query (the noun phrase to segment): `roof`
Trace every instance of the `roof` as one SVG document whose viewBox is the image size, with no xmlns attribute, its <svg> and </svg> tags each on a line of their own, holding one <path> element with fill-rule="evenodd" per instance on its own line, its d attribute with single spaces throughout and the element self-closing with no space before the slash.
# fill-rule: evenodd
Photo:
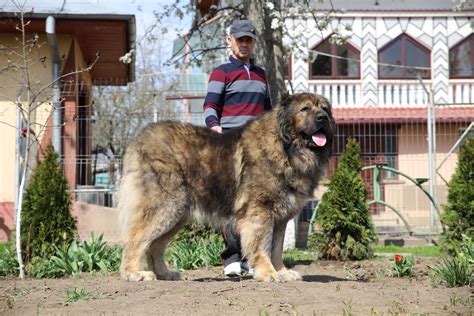
<svg viewBox="0 0 474 316">
<path fill-rule="evenodd" d="M 427 120 L 427 108 L 333 108 L 333 114 L 337 124 L 370 123 L 425 123 Z M 435 112 L 436 123 L 467 122 L 474 121 L 474 111 L 473 107 L 444 107 L 442 108 L 437 108 Z"/>
<path fill-rule="evenodd" d="M 126 65 L 117 59 L 122 56 L 132 48 L 135 42 L 135 36 L 136 28 L 134 15 L 115 8 L 109 3 L 105 5 L 105 1 L 97 0 L 76 0 L 72 1 L 42 0 L 28 0 L 23 8 L 26 17 L 31 20 L 28 31 L 41 33 L 45 33 L 45 19 L 50 15 L 56 18 L 56 32 L 59 34 L 63 33 L 74 34 L 80 45 L 86 61 L 93 61 L 98 51 L 101 57 L 90 72 L 95 84 L 122 85 L 135 80 L 135 60 Z M 7 21 L 0 24 L 0 32 L 15 32 L 15 23 L 7 23 L 12 18 L 17 18 L 16 13 L 21 11 L 8 0 L 0 0 L 0 20 Z"/>
</svg>

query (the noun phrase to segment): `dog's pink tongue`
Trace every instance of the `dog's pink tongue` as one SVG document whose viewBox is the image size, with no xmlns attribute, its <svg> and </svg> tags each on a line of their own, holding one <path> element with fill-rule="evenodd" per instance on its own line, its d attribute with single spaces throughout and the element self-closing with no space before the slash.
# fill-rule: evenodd
<svg viewBox="0 0 474 316">
<path fill-rule="evenodd" d="M 312 137 L 313 142 L 317 145 L 317 146 L 322 147 L 326 144 L 327 140 L 325 135 L 320 133 L 316 134 L 315 133 Z"/>
</svg>

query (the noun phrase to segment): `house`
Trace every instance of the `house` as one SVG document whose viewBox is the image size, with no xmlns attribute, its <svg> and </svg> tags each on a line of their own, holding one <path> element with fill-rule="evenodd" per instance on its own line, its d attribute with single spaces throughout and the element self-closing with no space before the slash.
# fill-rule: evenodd
<svg viewBox="0 0 474 316">
<path fill-rule="evenodd" d="M 118 60 L 133 47 L 135 40 L 135 19 L 134 15 L 116 10 L 110 5 L 105 6 L 101 1 L 88 0 L 72 1 L 61 1 L 44 0 L 40 1 L 27 1 L 22 10 L 9 2 L 0 5 L 0 83 L 0 140 L 0 230 L 0 241 L 9 238 L 13 225 L 15 193 L 15 166 L 16 138 L 20 132 L 15 128 L 17 120 L 16 108 L 12 101 L 24 92 L 18 71 L 9 67 L 9 59 L 18 62 L 16 55 L 22 48 L 18 41 L 22 36 L 16 27 L 20 24 L 19 13 L 23 12 L 26 25 L 26 39 L 37 41 L 28 57 L 30 81 L 35 89 L 49 86 L 53 81 L 53 60 L 59 57 L 51 53 L 50 45 L 55 45 L 59 51 L 61 83 L 60 95 L 62 108 L 61 153 L 66 177 L 71 189 L 75 189 L 92 184 L 91 167 L 91 139 L 92 87 L 100 85 L 124 85 L 134 80 L 134 61 L 127 64 Z M 37 139 L 38 148 L 37 155 L 41 155 L 42 150 L 51 140 L 52 131 L 51 102 L 52 90 L 48 88 L 38 99 L 40 106 L 32 114 L 31 132 Z M 56 40 L 53 44 L 47 37 L 45 29 L 47 17 L 54 17 Z M 90 71 L 84 72 L 80 70 L 92 65 Z"/>
<path fill-rule="evenodd" d="M 289 59 L 287 82 L 291 92 L 311 91 L 326 96 L 333 104 L 338 129 L 334 146 L 334 157 L 331 161 L 327 175 L 332 174 L 348 137 L 356 138 L 361 146 L 363 160 L 365 165 L 382 164 L 394 168 L 415 179 L 431 179 L 422 186 L 427 190 L 432 186 L 431 194 L 436 200 L 439 209 L 447 200 L 447 183 L 454 172 L 457 160 L 457 143 L 474 120 L 474 38 L 472 20 L 474 13 L 473 8 L 468 6 L 459 12 L 453 10 L 453 3 L 449 1 L 398 1 L 380 0 L 342 1 L 334 0 L 330 2 L 311 1 L 317 14 L 330 9 L 331 5 L 336 9 L 345 9 L 343 13 L 336 13 L 327 30 L 319 30 L 313 18 L 285 21 L 287 29 L 303 35 L 302 39 L 308 47 L 307 53 L 291 55 Z M 416 185 L 397 173 L 384 171 L 381 178 L 382 197 L 385 202 L 397 209 L 408 222 L 415 233 L 427 235 L 439 232 L 439 221 L 425 193 Z M 202 122 L 202 107 L 208 70 L 200 71 L 196 68 L 187 70 L 182 78 L 182 88 L 168 98 L 182 99 L 193 122 Z M 399 233 L 405 231 L 403 220 L 388 207 L 379 205 L 371 207 L 374 221 L 379 233 Z M 330 40 L 338 25 L 349 25 L 352 30 L 352 35 L 345 45 L 336 45 Z M 309 217 L 306 211 L 296 228 L 296 235 L 304 235 Z M 366 181 L 371 199 L 373 195 L 372 180 L 373 174 L 368 170 L 362 173 Z M 428 124 L 428 107 L 432 109 L 432 124 Z M 433 146 L 429 146 L 427 139 L 432 132 Z M 321 191 L 314 194 L 316 198 L 322 195 Z"/>
</svg>

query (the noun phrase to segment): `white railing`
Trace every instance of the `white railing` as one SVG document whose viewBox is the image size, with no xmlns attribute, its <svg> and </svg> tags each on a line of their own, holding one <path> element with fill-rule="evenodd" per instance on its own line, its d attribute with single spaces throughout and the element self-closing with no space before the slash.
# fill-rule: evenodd
<svg viewBox="0 0 474 316">
<path fill-rule="evenodd" d="M 320 94 L 328 98 L 331 103 L 336 105 L 339 107 L 362 107 L 361 88 L 361 80 L 326 80 L 322 81 L 309 81 L 309 91 L 315 93 Z"/>
<path fill-rule="evenodd" d="M 422 107 L 426 105 L 428 101 L 428 97 L 422 85 L 417 81 L 379 81 L 378 86 L 378 104 L 383 107 Z M 426 87 L 430 87 L 431 81 L 426 80 L 424 83 Z"/>
<path fill-rule="evenodd" d="M 336 107 L 363 107 L 369 104 L 376 104 L 377 107 L 424 107 L 429 102 L 428 97 L 420 82 L 412 80 L 379 80 L 373 89 L 362 89 L 362 85 L 360 80 L 309 80 L 309 91 L 315 93 L 323 95 L 329 99 Z M 474 80 L 450 80 L 448 91 L 448 104 L 470 104 L 474 103 Z M 428 90 L 432 85 L 432 80 L 425 80 L 423 81 Z M 372 97 L 375 102 L 370 102 Z M 438 92 L 434 91 L 435 95 Z"/>
<path fill-rule="evenodd" d="M 448 93 L 449 99 L 449 103 L 460 104 L 470 104 L 474 103 L 474 80 L 464 79 L 460 79 L 458 80 L 450 80 L 450 84 Z"/>
</svg>

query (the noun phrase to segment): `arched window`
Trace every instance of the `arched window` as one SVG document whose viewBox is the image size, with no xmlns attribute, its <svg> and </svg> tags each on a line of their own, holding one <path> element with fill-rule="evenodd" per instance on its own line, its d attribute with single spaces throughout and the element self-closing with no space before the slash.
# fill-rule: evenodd
<svg viewBox="0 0 474 316">
<path fill-rule="evenodd" d="M 407 35 L 403 34 L 398 37 L 379 50 L 378 57 L 378 62 L 384 64 L 391 64 L 387 65 L 379 65 L 379 79 L 416 79 L 418 73 L 423 78 L 430 78 L 430 70 L 423 70 L 406 68 L 402 68 L 390 66 L 391 65 L 397 65 L 409 67 L 430 67 L 430 50 L 425 47 Z"/>
<path fill-rule="evenodd" d="M 474 77 L 474 34 L 472 34 L 463 40 L 452 48 L 450 49 L 449 56 L 450 78 L 470 78 Z"/>
<path fill-rule="evenodd" d="M 314 47 L 312 53 L 317 56 L 314 62 L 310 63 L 310 79 L 348 79 L 346 78 L 356 79 L 360 78 L 360 63 L 355 60 L 360 60 L 360 52 L 356 48 L 349 44 L 339 45 L 334 44 L 329 41 L 329 38 Z M 343 58 L 337 58 L 319 54 L 317 53 L 320 52 L 341 57 Z"/>
</svg>

